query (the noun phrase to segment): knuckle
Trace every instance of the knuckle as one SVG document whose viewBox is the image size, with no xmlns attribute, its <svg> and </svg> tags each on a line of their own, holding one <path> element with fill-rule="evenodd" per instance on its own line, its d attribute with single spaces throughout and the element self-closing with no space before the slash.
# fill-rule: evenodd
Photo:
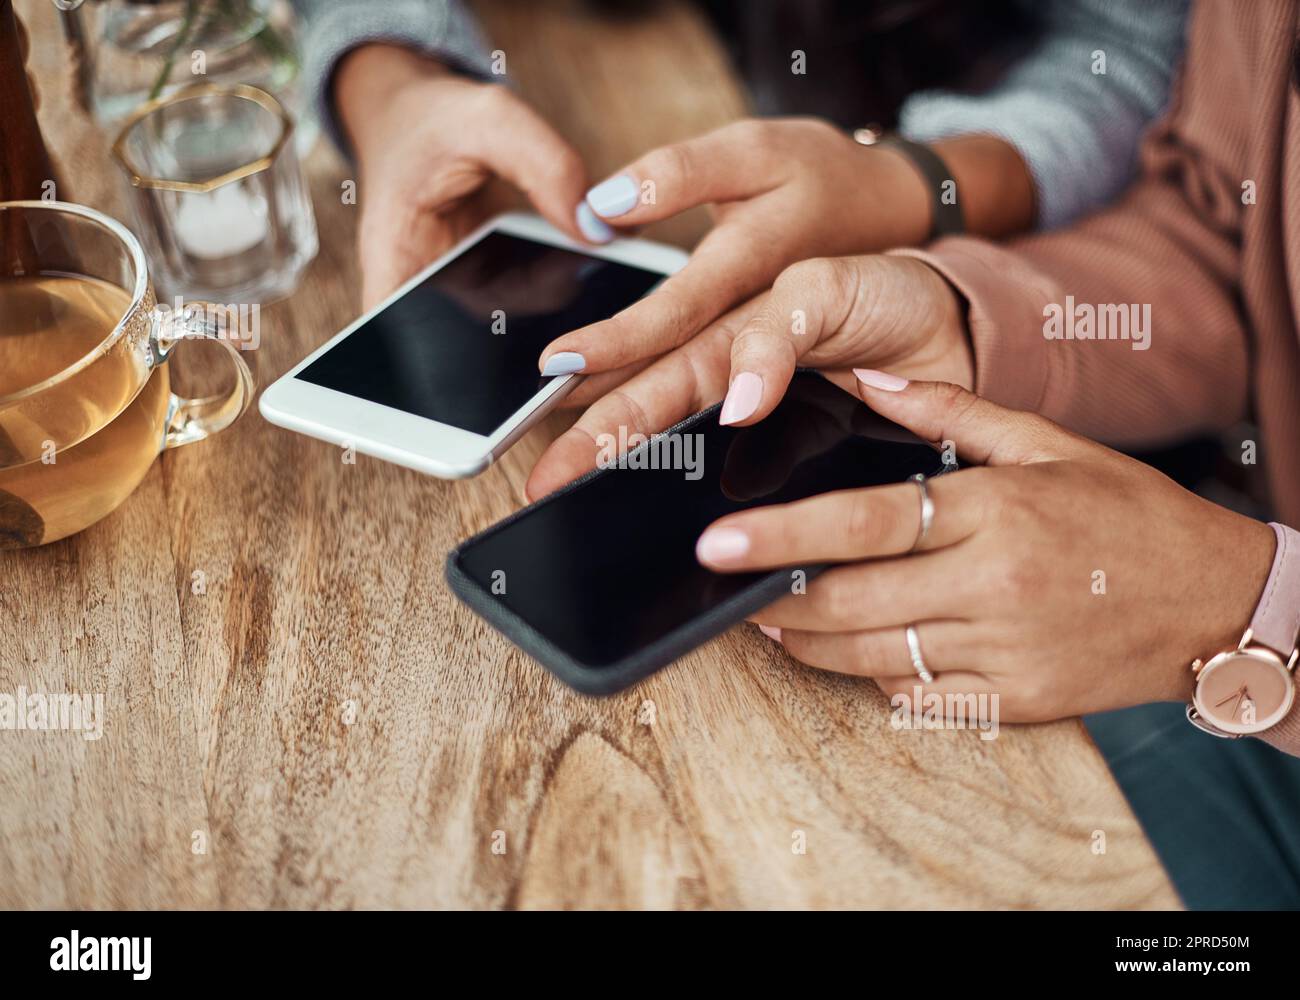
<svg viewBox="0 0 1300 1000">
<path fill-rule="evenodd" d="M 700 407 L 694 405 L 699 398 L 700 390 L 700 371 L 690 351 L 671 351 L 654 362 L 651 373 L 662 372 L 665 382 L 675 387 L 680 392 L 680 398 L 692 400 L 692 412 Z"/>
<path fill-rule="evenodd" d="M 754 146 L 766 145 L 769 141 L 773 139 L 774 125 L 762 119 L 754 118 L 746 118 L 723 127 L 728 139 L 743 145 Z"/>
<path fill-rule="evenodd" d="M 960 443 L 965 434 L 973 427 L 977 427 L 978 409 L 985 403 L 978 396 L 954 384 L 943 382 L 931 383 L 930 390 L 934 396 L 936 407 L 943 413 L 940 422 L 945 437 L 950 437 Z M 973 430 L 972 437 L 978 437 Z"/>
<path fill-rule="evenodd" d="M 649 435 L 653 430 L 651 422 L 641 403 L 629 392 L 620 386 L 611 391 L 606 398 L 609 402 L 611 415 L 616 415 L 622 425 L 627 427 L 630 433 Z"/>
<path fill-rule="evenodd" d="M 891 648 L 885 637 L 880 632 L 863 632 L 856 636 L 853 644 L 854 656 L 854 667 L 860 672 L 869 674 L 880 668 L 885 668 L 895 664 L 898 660 L 899 650 Z"/>
<path fill-rule="evenodd" d="M 655 310 L 652 327 L 666 332 L 666 347 L 680 346 L 698 331 L 698 308 L 690 297 L 680 292 L 671 291 L 665 288 L 660 291 L 657 301 L 652 297 L 644 301 L 648 303 L 653 301 Z"/>
<path fill-rule="evenodd" d="M 797 352 L 789 332 L 790 321 L 773 312 L 763 310 L 746 324 L 732 342 L 731 355 L 734 366 L 759 365 L 780 360 L 793 364 L 797 361 Z"/>
<path fill-rule="evenodd" d="M 1049 717 L 1054 693 L 1054 688 L 1049 671 L 1043 669 L 1041 664 L 1034 663 L 1019 675 L 1016 682 L 1018 707 L 1018 713 L 1028 721 L 1036 721 Z"/>
<path fill-rule="evenodd" d="M 1002 491 L 1003 474 L 1006 470 L 984 465 L 972 465 L 962 467 L 956 472 L 936 479 L 935 489 L 951 489 L 954 495 L 959 495 L 970 504 L 984 511 L 996 508 Z"/>
<path fill-rule="evenodd" d="M 840 317 L 852 306 L 854 284 L 843 261 L 829 258 L 815 258 L 797 262 L 787 267 L 774 282 L 771 308 L 780 308 L 787 311 L 796 308 L 803 310 L 810 319 L 810 323 L 831 323 L 826 317 Z"/>
<path fill-rule="evenodd" d="M 937 403 L 951 411 L 954 422 L 960 422 L 969 415 L 971 408 L 977 403 L 977 397 L 956 384 L 945 382 L 933 382 L 931 390 L 935 397 Z"/>
<path fill-rule="evenodd" d="M 490 115 L 498 115 L 515 113 L 527 107 L 506 87 L 497 85 L 488 85 L 480 88 L 477 95 L 480 112 Z"/>
<path fill-rule="evenodd" d="M 830 258 L 813 258 L 796 262 L 785 269 L 778 277 L 774 286 L 780 290 L 797 292 L 818 291 L 833 283 L 837 277 L 836 261 Z"/>
<path fill-rule="evenodd" d="M 537 469 L 548 456 L 553 456 L 552 462 L 570 450 L 580 452 L 584 468 L 589 467 L 586 463 L 589 459 L 593 463 L 598 463 L 608 450 L 609 442 L 606 431 L 602 430 L 599 421 L 592 419 L 589 426 L 580 421 L 554 442 L 534 469 L 534 476 Z"/>
<path fill-rule="evenodd" d="M 995 528 L 1014 528 L 1017 524 L 1021 503 L 1016 491 L 1005 484 L 990 476 L 989 483 L 991 488 L 986 491 L 982 508 L 988 523 Z"/>
<path fill-rule="evenodd" d="M 643 159 L 634 173 L 643 179 L 652 181 L 659 187 L 670 186 L 683 187 L 693 175 L 693 156 L 688 146 L 680 143 L 662 147 L 650 153 Z"/>
<path fill-rule="evenodd" d="M 856 618 L 860 605 L 857 589 L 847 577 L 840 575 L 828 580 L 822 604 L 826 616 L 833 624 L 844 625 L 849 624 Z"/>
<path fill-rule="evenodd" d="M 999 485 L 992 491 L 993 501 L 991 506 L 996 524 L 1005 529 L 1013 529 L 1018 536 L 1023 537 L 1027 531 L 1037 525 L 1042 515 L 1039 492 L 1014 477 L 1004 476 L 999 478 Z"/>
<path fill-rule="evenodd" d="M 866 268 L 861 267 L 861 258 L 830 258 L 825 260 L 825 265 L 821 277 L 821 289 L 830 301 L 841 304 L 842 309 L 857 299 Z"/>
<path fill-rule="evenodd" d="M 782 118 L 769 119 L 773 125 L 789 130 L 797 130 L 809 136 L 834 136 L 838 138 L 845 138 L 845 133 L 824 119 L 810 116 L 795 116 Z"/>
<path fill-rule="evenodd" d="M 964 508 L 971 520 L 968 535 L 981 535 L 986 532 L 994 532 L 1005 526 L 1002 507 L 1002 492 L 998 484 L 997 470 L 983 466 L 965 468 L 960 471 Z"/>
<path fill-rule="evenodd" d="M 761 350 L 774 317 L 765 309 L 752 317 L 740 329 L 733 339 L 730 353 L 733 362 L 751 356 Z"/>
<path fill-rule="evenodd" d="M 846 499 L 846 524 L 845 529 L 849 551 L 856 553 L 866 553 L 874 550 L 886 531 L 892 528 L 897 516 L 889 512 L 881 505 L 872 503 L 868 494 L 860 491 L 850 494 Z"/>
<path fill-rule="evenodd" d="M 595 351 L 598 347 L 616 357 L 621 356 L 620 348 L 635 342 L 639 327 L 640 307 L 644 307 L 649 300 L 643 299 L 591 327 L 573 331 L 556 340 L 564 342 L 566 350 L 576 350 L 585 355 L 587 351 Z"/>
<path fill-rule="evenodd" d="M 1004 597 L 1016 602 L 1028 600 L 1035 596 L 1040 582 L 1037 567 L 1031 559 L 1016 555 L 1008 555 L 994 562 L 994 585 Z"/>
</svg>

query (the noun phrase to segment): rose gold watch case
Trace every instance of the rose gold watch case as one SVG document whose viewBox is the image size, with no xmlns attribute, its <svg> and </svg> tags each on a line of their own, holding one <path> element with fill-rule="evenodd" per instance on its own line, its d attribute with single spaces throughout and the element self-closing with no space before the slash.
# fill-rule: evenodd
<svg viewBox="0 0 1300 1000">
<path fill-rule="evenodd" d="M 1187 718 L 1199 727 L 1217 735 L 1234 736 L 1255 734 L 1270 728 L 1285 717 L 1295 703 L 1295 685 L 1292 671 L 1299 651 L 1293 652 L 1288 662 L 1267 647 L 1249 645 L 1251 634 L 1248 629 L 1237 649 L 1221 652 L 1202 665 L 1198 660 L 1191 665 L 1198 679 L 1191 703 L 1188 707 Z M 1243 675 L 1242 667 L 1256 674 L 1256 680 L 1273 689 L 1263 692 L 1268 702 L 1277 704 L 1266 714 L 1258 716 L 1250 723 L 1239 722 L 1227 717 L 1213 700 L 1226 690 L 1232 698 L 1231 688 Z M 1280 690 L 1269 683 L 1270 675 L 1258 676 L 1261 668 L 1270 672 L 1280 686 Z M 1248 699 L 1249 680 L 1242 679 L 1242 691 Z M 1235 704 L 1232 715 L 1238 710 Z"/>
</svg>

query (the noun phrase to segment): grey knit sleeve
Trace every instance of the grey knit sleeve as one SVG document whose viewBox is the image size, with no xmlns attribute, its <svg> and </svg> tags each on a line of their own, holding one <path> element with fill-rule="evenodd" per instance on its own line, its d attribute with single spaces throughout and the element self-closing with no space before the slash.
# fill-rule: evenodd
<svg viewBox="0 0 1300 1000">
<path fill-rule="evenodd" d="M 330 102 L 330 82 L 336 62 L 351 49 L 370 41 L 398 42 L 467 74 L 493 80 L 490 56 L 479 25 L 459 0 L 292 0 L 300 21 L 301 77 L 306 106 L 312 108 L 324 129 L 341 149 L 347 151 Z"/>
<path fill-rule="evenodd" d="M 994 134 L 1015 146 L 1024 158 L 1036 186 L 1039 228 L 1056 228 L 1113 200 L 1134 176 L 1139 138 L 1146 127 L 1165 107 L 1184 41 L 1184 27 L 1190 0 L 1042 0 L 1033 8 L 1043 27 L 1037 42 L 991 89 L 977 95 L 934 90 L 915 94 L 906 101 L 900 113 L 900 132 L 921 143 L 962 134 Z"/>
</svg>

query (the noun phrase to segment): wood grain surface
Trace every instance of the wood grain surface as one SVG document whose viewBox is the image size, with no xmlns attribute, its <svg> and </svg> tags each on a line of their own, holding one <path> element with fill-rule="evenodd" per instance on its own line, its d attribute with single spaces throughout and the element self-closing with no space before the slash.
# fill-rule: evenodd
<svg viewBox="0 0 1300 1000">
<path fill-rule="evenodd" d="M 874 684 L 801 667 L 750 627 L 737 628 L 629 692 L 601 701 L 574 695 L 459 604 L 443 584 L 442 561 L 454 544 L 517 508 L 525 475 L 561 416 L 475 480 L 447 483 L 364 457 L 345 465 L 340 449 L 271 426 L 253 412 L 219 438 L 165 454 L 122 508 L 79 536 L 34 551 L 0 554 L 0 691 L 104 692 L 106 719 L 100 741 L 65 732 L 0 732 L 0 906 L 25 908 L 732 907 L 1171 907 L 1178 899 L 1080 723 L 1005 728 L 990 742 L 972 732 L 896 732 Z M 691 7 L 668 4 L 647 18 L 604 23 L 571 4 L 479 3 L 479 10 L 521 89 L 585 154 L 594 178 L 650 147 L 743 115 L 746 102 L 717 42 Z M 307 164 L 322 236 L 321 251 L 294 297 L 262 312 L 262 347 L 249 360 L 265 386 L 356 315 L 359 283 L 352 249 L 358 210 L 338 198 L 349 168 L 321 143 Z M 21 0 L 16 7 L 31 29 L 43 128 L 74 198 L 125 219 L 124 193 L 101 136 L 70 99 L 70 68 L 49 0 Z M 689 245 L 707 223 L 698 213 L 651 233 Z M 1106 853 L 1093 853 L 1094 831 L 1105 831 Z"/>
</svg>

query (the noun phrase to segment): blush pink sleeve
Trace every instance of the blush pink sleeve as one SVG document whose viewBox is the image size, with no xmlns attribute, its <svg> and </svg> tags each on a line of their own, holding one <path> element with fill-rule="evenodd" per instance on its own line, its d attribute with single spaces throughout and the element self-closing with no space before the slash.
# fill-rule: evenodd
<svg viewBox="0 0 1300 1000">
<path fill-rule="evenodd" d="M 1248 343 L 1235 289 L 1237 255 L 1230 239 L 1189 215 L 1186 204 L 1163 185 L 1143 183 L 1115 207 L 1072 228 L 1001 246 L 970 237 L 947 237 L 925 249 L 892 251 L 921 259 L 944 275 L 966 300 L 968 326 L 975 352 L 976 392 L 1005 406 L 1036 411 L 1085 435 L 1113 445 L 1150 446 L 1229 426 L 1246 415 L 1248 392 Z M 1136 340 L 1049 340 L 1045 332 L 1049 305 L 1063 310 L 1071 301 L 1077 306 L 1134 306 L 1150 315 L 1146 349 L 1136 349 Z"/>
</svg>

